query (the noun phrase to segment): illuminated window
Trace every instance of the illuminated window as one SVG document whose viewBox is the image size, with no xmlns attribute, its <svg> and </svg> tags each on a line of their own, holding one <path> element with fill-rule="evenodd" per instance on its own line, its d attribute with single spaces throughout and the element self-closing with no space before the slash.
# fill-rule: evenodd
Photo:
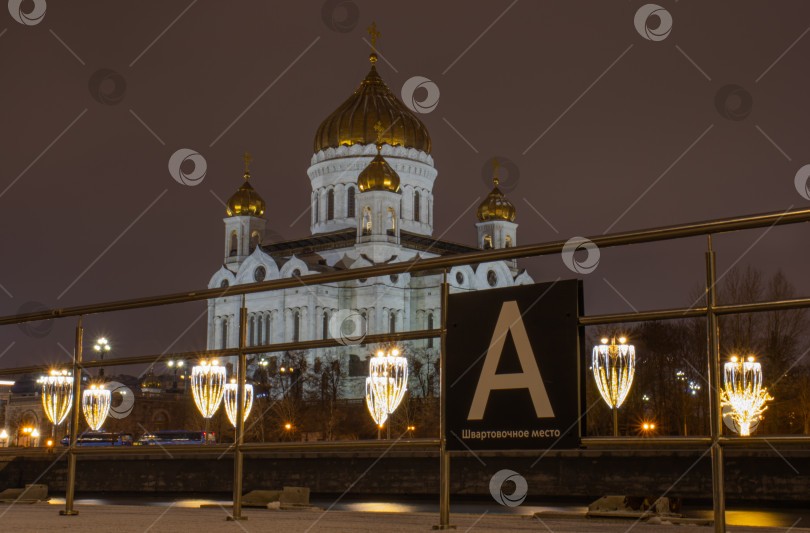
<svg viewBox="0 0 810 533">
<path fill-rule="evenodd" d="M 485 235 L 483 241 L 483 248 L 486 249 L 492 249 L 493 247 L 493 241 L 492 236 L 488 235 Z"/>
<path fill-rule="evenodd" d="M 393 208 L 389 207 L 387 211 L 388 222 L 387 227 L 387 234 L 390 236 L 394 236 L 396 231 L 396 216 L 395 212 Z"/>
<path fill-rule="evenodd" d="M 229 256 L 233 257 L 238 254 L 238 237 L 236 231 L 232 231 L 230 239 L 230 249 Z"/>
<path fill-rule="evenodd" d="M 362 235 L 366 236 L 371 235 L 372 231 L 372 216 L 370 207 L 366 206 L 363 211 L 362 230 Z"/>
<path fill-rule="evenodd" d="M 250 244 L 250 248 L 251 252 L 260 244 L 261 238 L 260 233 L 257 231 L 253 231 L 251 234 Z"/>
<path fill-rule="evenodd" d="M 505 239 L 505 247 L 508 248 L 512 247 L 512 237 L 507 235 Z"/>
</svg>

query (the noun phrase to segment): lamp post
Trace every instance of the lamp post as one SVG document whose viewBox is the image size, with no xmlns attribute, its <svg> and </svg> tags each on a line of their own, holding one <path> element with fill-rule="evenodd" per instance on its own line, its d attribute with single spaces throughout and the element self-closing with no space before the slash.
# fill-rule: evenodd
<svg viewBox="0 0 810 533">
<path fill-rule="evenodd" d="M 96 352 L 100 354 L 100 360 L 103 361 L 104 355 L 105 353 L 109 353 L 111 349 L 111 346 L 106 338 L 102 337 L 96 341 L 93 348 Z M 99 369 L 98 376 L 104 376 L 104 371 L 103 367 Z"/>
<path fill-rule="evenodd" d="M 183 360 L 173 361 L 175 360 L 170 360 L 166 363 L 169 367 L 174 369 L 174 373 L 173 390 L 175 391 L 179 390 L 178 387 L 178 383 L 177 379 L 178 375 L 178 370 L 183 367 L 184 367 L 185 363 Z"/>
<path fill-rule="evenodd" d="M 235 379 L 231 379 L 229 383 L 225 384 L 224 389 L 224 396 L 223 396 L 226 413 L 232 425 L 236 428 L 238 404 L 237 406 L 238 385 Z M 254 390 L 252 384 L 245 384 L 244 395 L 244 415 L 243 420 L 247 420 L 253 404 Z"/>
<path fill-rule="evenodd" d="M 83 391 L 82 398 L 82 409 L 86 420 L 90 428 L 95 431 L 99 430 L 102 426 L 109 412 L 111 401 L 111 394 L 110 390 L 104 389 L 104 385 L 93 385 Z"/>
<path fill-rule="evenodd" d="M 210 364 L 204 360 L 198 365 L 193 367 L 191 378 L 193 396 L 198 409 L 205 420 L 206 444 L 208 441 L 208 432 L 210 420 L 217 410 L 223 398 L 226 378 L 226 369 L 218 364 L 217 360 L 213 360 Z"/>
<path fill-rule="evenodd" d="M 42 395 L 43 409 L 47 417 L 52 424 L 52 438 L 55 439 L 56 433 L 56 427 L 64 421 L 71 409 L 73 397 L 73 378 L 66 369 L 61 371 L 52 370 L 48 376 L 42 377 L 39 381 L 42 385 Z"/>
<path fill-rule="evenodd" d="M 370 413 L 378 427 L 378 439 L 379 431 L 386 420 L 397 408 L 402 400 L 407 389 L 408 369 L 407 358 L 400 356 L 399 348 L 393 348 L 386 354 L 383 350 L 379 350 L 376 355 L 370 359 L 369 377 L 366 378 L 366 402 Z M 387 431 L 390 439 L 390 424 Z"/>
<path fill-rule="evenodd" d="M 601 344 L 594 347 L 592 358 L 592 368 L 598 389 L 603 399 L 613 411 L 613 422 L 614 436 L 618 436 L 618 418 L 617 411 L 627 397 L 633 381 L 635 361 L 635 353 L 634 346 L 627 344 L 626 337 L 620 337 L 617 345 L 615 337 L 608 343 L 608 338 L 601 338 Z"/>
<path fill-rule="evenodd" d="M 738 427 L 740 436 L 750 436 L 751 425 L 759 419 L 762 413 L 766 408 L 765 403 L 774 399 L 768 393 L 766 388 L 762 388 L 762 371 L 760 363 L 754 361 L 754 356 L 749 356 L 745 362 L 734 355 L 729 362 L 724 364 L 724 386 L 721 395 L 721 401 L 723 406 L 729 405 L 732 409 L 732 418 Z"/>
</svg>

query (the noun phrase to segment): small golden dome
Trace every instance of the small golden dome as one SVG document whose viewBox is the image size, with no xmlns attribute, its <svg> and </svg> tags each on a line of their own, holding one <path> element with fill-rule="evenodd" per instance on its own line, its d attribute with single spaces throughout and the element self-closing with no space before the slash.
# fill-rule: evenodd
<svg viewBox="0 0 810 533">
<path fill-rule="evenodd" d="M 231 197 L 227 203 L 227 212 L 228 216 L 251 216 L 260 217 L 264 214 L 266 205 L 265 202 L 250 184 L 248 181 L 250 177 L 249 166 L 251 159 L 247 152 L 243 158 L 246 162 L 246 168 L 243 176 L 245 180 L 243 184 Z"/>
<path fill-rule="evenodd" d="M 141 384 L 142 389 L 161 389 L 162 385 L 160 381 L 154 373 L 153 367 L 150 367 L 149 371 L 147 375 Z"/>
<path fill-rule="evenodd" d="M 401 146 L 417 149 L 427 153 L 431 152 L 431 139 L 425 126 L 405 105 L 400 102 L 378 74 L 374 65 L 376 54 L 372 54 L 372 66 L 368 74 L 351 96 L 327 118 L 320 125 L 315 135 L 314 148 L 315 152 L 331 147 L 337 148 L 342 145 L 369 144 L 377 142 L 378 136 L 373 126 L 380 121 L 385 130 L 380 141 L 393 146 Z"/>
<path fill-rule="evenodd" d="M 360 191 L 363 192 L 374 190 L 384 190 L 397 193 L 400 192 L 400 178 L 396 172 L 381 155 L 381 144 L 377 144 L 378 153 L 363 171 L 359 174 L 357 184 Z"/>
<path fill-rule="evenodd" d="M 492 179 L 495 186 L 480 205 L 478 206 L 477 213 L 478 218 L 480 222 L 497 220 L 514 221 L 516 214 L 516 208 L 504 195 L 497 187 L 499 181 L 496 177 Z"/>
</svg>

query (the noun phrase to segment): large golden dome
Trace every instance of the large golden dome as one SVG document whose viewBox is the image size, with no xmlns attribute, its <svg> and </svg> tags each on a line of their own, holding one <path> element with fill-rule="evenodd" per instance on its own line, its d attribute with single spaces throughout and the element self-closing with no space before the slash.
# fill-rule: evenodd
<svg viewBox="0 0 810 533">
<path fill-rule="evenodd" d="M 372 190 L 383 190 L 398 193 L 400 189 L 400 178 L 394 169 L 390 167 L 381 154 L 381 144 L 377 144 L 378 154 L 358 176 L 357 184 L 360 191 L 364 192 Z"/>
<path fill-rule="evenodd" d="M 227 203 L 227 212 L 228 216 L 251 216 L 260 217 L 264 214 L 266 205 L 265 202 L 250 184 L 248 180 L 250 179 L 249 165 L 252 160 L 247 152 L 243 157 L 245 161 L 245 171 L 243 175 L 245 181 L 241 187 L 231 196 Z"/>
<path fill-rule="evenodd" d="M 497 178 L 493 178 L 494 187 L 477 209 L 477 214 L 479 221 L 484 222 L 484 221 L 503 220 L 511 222 L 514 221 L 516 214 L 516 208 L 503 194 L 497 187 L 499 180 Z"/>
<path fill-rule="evenodd" d="M 343 145 L 366 144 L 380 142 L 395 146 L 401 146 L 417 149 L 427 153 L 431 152 L 431 142 L 429 134 L 423 123 L 406 107 L 400 102 L 378 74 L 373 63 L 376 59 L 376 55 L 372 54 L 372 66 L 368 74 L 353 94 L 320 125 L 315 136 L 314 145 L 315 152 L 331 147 L 336 148 Z M 374 127 L 380 121 L 385 131 L 379 139 Z"/>
</svg>

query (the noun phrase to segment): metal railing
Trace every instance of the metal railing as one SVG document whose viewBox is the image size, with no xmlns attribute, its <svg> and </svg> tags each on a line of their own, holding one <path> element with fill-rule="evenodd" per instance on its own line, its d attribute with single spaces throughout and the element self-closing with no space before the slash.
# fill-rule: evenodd
<svg viewBox="0 0 810 533">
<path fill-rule="evenodd" d="M 72 365 L 56 365 L 71 369 L 74 377 L 74 399 L 68 460 L 68 475 L 64 515 L 76 514 L 74 496 L 77 456 L 86 454 L 136 453 L 125 448 L 97 449 L 80 449 L 76 445 L 80 400 L 80 378 L 82 368 L 154 363 L 166 358 L 186 360 L 230 356 L 238 356 L 238 399 L 244 394 L 246 357 L 250 354 L 316 349 L 343 346 L 338 340 L 331 339 L 246 346 L 246 310 L 243 295 L 268 291 L 413 272 L 432 271 L 445 274 L 441 289 L 441 319 L 439 328 L 398 333 L 367 335 L 362 344 L 371 344 L 440 337 L 440 368 L 445 368 L 448 285 L 447 270 L 456 266 L 562 253 L 566 241 L 553 242 L 472 252 L 336 272 L 323 273 L 242 285 L 85 305 L 0 317 L 0 326 L 34 321 L 78 317 Z M 726 438 L 722 434 L 722 415 L 720 407 L 719 342 L 718 316 L 794 309 L 810 307 L 810 297 L 719 306 L 716 301 L 716 282 L 715 253 L 711 248 L 711 236 L 721 233 L 810 221 L 810 209 L 738 217 L 590 237 L 590 241 L 600 248 L 655 242 L 707 235 L 709 243 L 706 258 L 706 305 L 701 307 L 581 316 L 578 322 L 582 327 L 617 323 L 707 317 L 707 343 L 711 406 L 711 432 L 709 437 L 586 437 L 581 440 L 583 446 L 619 445 L 632 447 L 711 446 L 713 489 L 714 527 L 717 533 L 725 532 L 725 516 L 723 466 L 723 449 L 727 446 L 772 446 L 772 442 L 787 444 L 810 444 L 810 436 Z M 117 358 L 100 361 L 82 361 L 82 317 L 93 314 L 183 303 L 243 294 L 239 326 L 239 344 L 237 348 Z M 348 449 L 438 448 L 440 460 L 440 508 L 438 529 L 449 529 L 450 491 L 450 456 L 445 437 L 447 387 L 444 372 L 440 372 L 440 435 L 438 439 L 404 439 L 393 442 L 365 441 L 335 441 L 312 443 L 244 443 L 243 403 L 238 401 L 236 442 L 228 447 L 172 447 L 188 454 L 209 454 L 214 450 L 234 456 L 234 486 L 232 519 L 242 519 L 242 464 L 244 452 L 307 451 Z M 41 372 L 55 368 L 46 364 L 0 369 L 0 375 Z M 20 454 L 17 450 L 1 449 L 0 454 Z"/>
</svg>

